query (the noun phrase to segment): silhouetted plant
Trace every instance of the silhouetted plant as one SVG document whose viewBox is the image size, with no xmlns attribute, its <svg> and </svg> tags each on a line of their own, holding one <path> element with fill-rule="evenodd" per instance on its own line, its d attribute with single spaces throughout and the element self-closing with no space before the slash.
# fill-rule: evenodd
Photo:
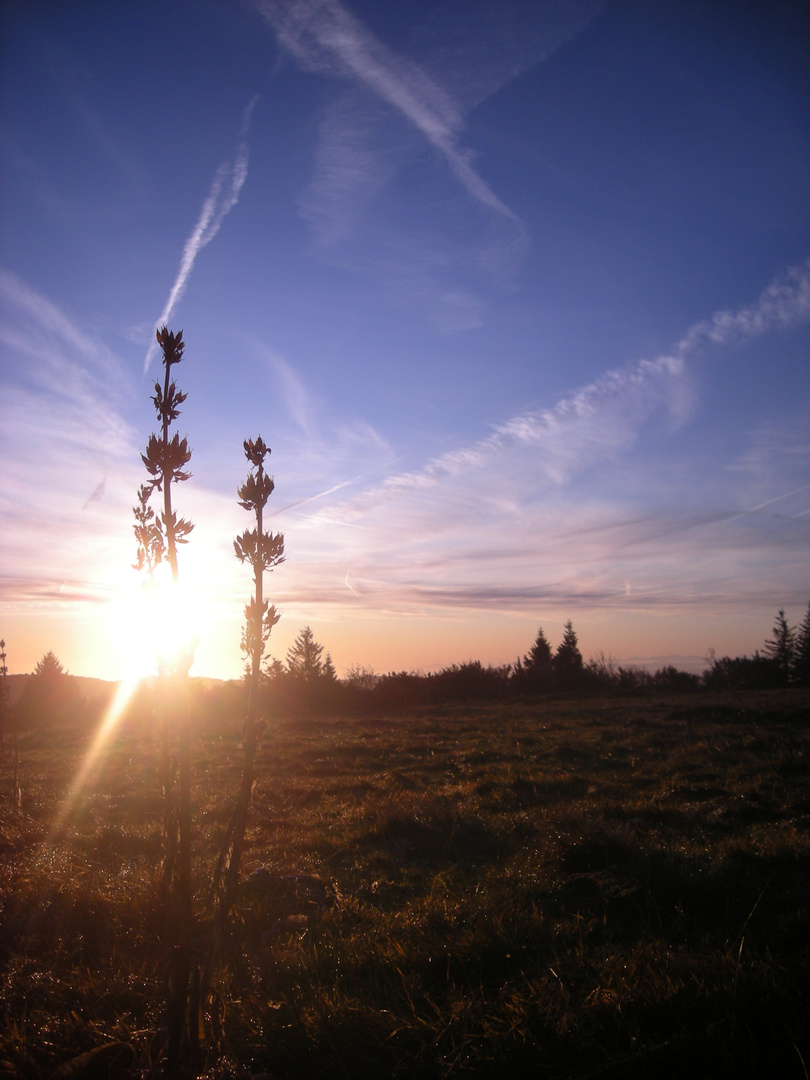
<svg viewBox="0 0 810 1080">
<path fill-rule="evenodd" d="M 178 519 L 172 508 L 172 484 L 188 480 L 191 474 L 184 469 L 192 456 L 187 441 L 176 433 L 170 438 L 169 429 L 180 414 L 179 406 L 186 400 L 187 395 L 179 391 L 171 375 L 171 368 L 182 361 L 185 346 L 181 331 L 174 334 L 165 326 L 156 332 L 157 341 L 161 348 L 165 370 L 163 387 L 158 381 L 154 383 L 155 393 L 152 398 L 161 427 L 160 435 L 150 434 L 145 453 L 141 456 L 151 480 L 145 486 L 148 491 L 147 499 L 155 489 L 163 494 L 163 513 L 147 519 L 146 532 L 139 532 L 138 508 L 135 509 L 136 521 L 135 533 L 139 543 L 138 554 L 138 568 L 148 564 L 151 548 L 157 531 L 165 541 L 165 556 L 170 564 L 173 582 L 177 585 L 179 578 L 176 545 L 186 543 L 194 525 L 185 519 Z M 139 493 L 139 503 L 146 501 L 140 497 L 143 487 Z"/>
<path fill-rule="evenodd" d="M 287 673 L 295 679 L 307 684 L 312 684 L 318 681 L 323 675 L 323 663 L 321 659 L 323 648 L 315 639 L 310 626 L 305 626 L 298 634 L 293 644 L 288 650 L 286 659 Z"/>
<path fill-rule="evenodd" d="M 379 678 L 373 690 L 373 698 L 378 707 L 387 708 L 399 708 L 426 705 L 429 701 L 428 677 L 420 671 L 413 671 L 409 672 L 404 670 L 399 672 L 389 672 Z"/>
<path fill-rule="evenodd" d="M 796 628 L 789 626 L 783 609 L 779 609 L 771 638 L 766 640 L 763 650 L 766 657 L 774 661 L 780 672 L 783 685 L 787 685 L 792 675 L 796 646 Z"/>
<path fill-rule="evenodd" d="M 608 692 L 612 691 L 628 693 L 637 691 L 644 686 L 648 678 L 647 673 L 633 667 L 624 667 L 620 665 L 612 658 L 600 652 L 598 656 L 590 660 L 584 666 L 582 673 L 582 680 L 589 693 Z"/>
<path fill-rule="evenodd" d="M 170 689 L 170 707 L 175 711 L 178 747 L 179 801 L 174 799 L 174 768 L 171 761 L 168 716 L 164 715 L 161 779 L 164 795 L 164 883 L 168 892 L 167 947 L 167 1064 L 170 1072 L 187 1071 L 198 1057 L 199 1002 L 189 988 L 194 968 L 194 985 L 199 984 L 192 953 L 193 923 L 191 856 L 191 726 L 187 676 L 193 659 L 193 643 L 176 640 L 169 655 L 159 656 L 159 669 Z M 142 459 L 150 478 L 139 490 L 134 529 L 137 545 L 136 568 L 153 574 L 159 563 L 166 561 L 170 566 L 173 588 L 179 585 L 177 546 L 186 542 L 194 524 L 177 516 L 172 504 L 172 485 L 188 480 L 191 474 L 185 469 L 192 455 L 186 438 L 169 432 L 187 395 L 177 389 L 171 369 L 183 360 L 184 346 L 182 331 L 171 333 L 165 325 L 155 333 L 164 366 L 163 386 L 156 380 L 152 399 L 160 426 L 160 434 L 151 433 Z M 157 514 L 147 505 L 154 491 L 162 493 L 163 511 Z"/>
<path fill-rule="evenodd" d="M 0 746 L 3 746 L 5 730 L 10 727 L 11 715 L 11 704 L 8 686 L 5 646 L 5 641 L 0 639 Z"/>
<path fill-rule="evenodd" d="M 65 669 L 53 652 L 49 650 L 37 663 L 33 673 L 27 681 L 18 705 L 19 718 L 23 726 L 34 725 L 44 725 L 51 726 L 65 722 L 71 712 L 71 707 L 76 701 L 76 690 Z"/>
<path fill-rule="evenodd" d="M 530 651 L 522 660 L 518 660 L 514 666 L 512 674 L 512 689 L 517 692 L 542 693 L 551 690 L 553 686 L 553 655 L 550 645 L 541 626 L 534 643 Z"/>
<path fill-rule="evenodd" d="M 657 690 L 679 693 L 686 692 L 693 692 L 700 687 L 700 677 L 696 674 L 680 670 L 672 665 L 668 665 L 663 668 L 657 670 L 652 678 L 653 687 Z"/>
<path fill-rule="evenodd" d="M 136 563 L 132 566 L 139 571 L 147 571 L 150 583 L 153 579 L 155 570 L 166 558 L 164 535 L 161 523 L 149 503 L 153 487 L 142 484 L 137 493 L 138 505 L 132 509 L 135 519 L 134 530 L 138 546 L 137 548 Z"/>
<path fill-rule="evenodd" d="M 337 673 L 332 660 L 331 653 L 327 652 L 323 662 L 322 673 L 322 677 L 326 684 L 335 685 L 337 682 Z"/>
<path fill-rule="evenodd" d="M 273 690 L 276 698 L 294 709 L 313 710 L 321 712 L 339 708 L 344 701 L 343 687 L 339 680 L 329 653 L 324 654 L 324 646 L 317 642 L 310 627 L 306 626 L 298 634 L 292 646 L 288 649 L 284 674 L 275 683 Z"/>
<path fill-rule="evenodd" d="M 54 686 L 59 685 L 61 680 L 67 673 L 61 663 L 52 651 L 48 651 L 35 666 L 34 675 L 35 678 L 41 680 L 41 685 Z"/>
<path fill-rule="evenodd" d="M 347 688 L 363 693 L 367 693 L 372 691 L 379 680 L 379 677 L 372 667 L 357 664 L 353 664 L 346 671 L 343 681 Z"/>
<path fill-rule="evenodd" d="M 558 647 L 554 659 L 554 679 L 556 688 L 564 690 L 572 690 L 577 688 L 582 684 L 583 659 L 578 646 L 578 640 L 570 619 L 565 625 L 563 640 Z"/>
<path fill-rule="evenodd" d="M 810 604 L 808 604 L 807 612 L 796 633 L 793 675 L 796 681 L 802 685 L 810 685 Z"/>
<path fill-rule="evenodd" d="M 283 662 L 277 658 L 268 655 L 265 661 L 264 670 L 262 674 L 263 678 L 270 682 L 279 681 L 284 677 L 286 670 Z"/>
<path fill-rule="evenodd" d="M 495 667 L 484 667 L 480 661 L 469 661 L 462 664 L 454 664 L 428 677 L 428 689 L 431 702 L 438 703 L 452 701 L 492 701 L 505 696 L 509 682 L 510 665 Z"/>
<path fill-rule="evenodd" d="M 18 778 L 19 764 L 16 727 L 10 693 L 8 685 L 8 673 L 6 661 L 5 640 L 0 640 L 0 746 L 4 745 L 4 738 L 7 731 L 11 733 L 13 761 L 13 769 L 10 790 L 10 798 L 12 807 L 15 812 L 21 810 L 21 791 Z"/>
<path fill-rule="evenodd" d="M 244 531 L 233 543 L 238 560 L 251 564 L 254 576 L 254 595 L 246 605 L 241 647 L 249 665 L 249 689 L 243 741 L 244 756 L 240 788 L 223 844 L 214 879 L 215 892 L 224 880 L 215 922 L 210 954 L 203 980 L 203 999 L 207 996 L 220 950 L 229 912 L 237 894 L 240 862 L 243 851 L 246 825 L 255 778 L 255 756 L 259 732 L 257 713 L 262 660 L 269 635 L 281 616 L 263 597 L 263 574 L 284 562 L 284 536 L 263 531 L 263 510 L 274 487 L 274 480 L 264 471 L 264 460 L 271 452 L 262 439 L 244 441 L 244 452 L 251 466 L 246 481 L 238 490 L 239 505 L 255 515 L 256 528 Z"/>
<path fill-rule="evenodd" d="M 716 657 L 713 650 L 709 651 L 710 666 L 702 673 L 701 680 L 704 687 L 713 691 L 732 690 L 771 689 L 783 685 L 782 673 L 773 658 L 762 656 L 757 652 L 751 657 Z"/>
</svg>

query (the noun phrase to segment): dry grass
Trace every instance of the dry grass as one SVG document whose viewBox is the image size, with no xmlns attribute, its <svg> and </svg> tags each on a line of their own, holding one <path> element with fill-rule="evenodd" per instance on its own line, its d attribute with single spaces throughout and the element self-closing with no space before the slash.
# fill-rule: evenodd
<svg viewBox="0 0 810 1080">
<path fill-rule="evenodd" d="M 810 697 L 798 691 L 725 698 L 530 703 L 369 718 L 272 723 L 264 738 L 243 866 L 246 880 L 232 919 L 230 939 L 207 1020 L 208 1076 L 450 1078 L 532 1074 L 538 1077 L 806 1077 L 810 965 Z M 137 1051 L 137 1076 L 159 1057 L 163 1000 L 159 912 L 160 806 L 157 789 L 158 746 L 153 731 L 132 729 L 117 733 L 57 839 L 49 834 L 89 739 L 77 732 L 26 734 L 19 738 L 24 814 L 3 803 L 0 849 L 0 1073 L 44 1077 L 70 1057 L 112 1041 L 129 1042 Z M 194 790 L 200 935 L 211 915 L 206 890 L 241 769 L 237 722 L 223 730 L 208 724 L 196 738 Z"/>
</svg>

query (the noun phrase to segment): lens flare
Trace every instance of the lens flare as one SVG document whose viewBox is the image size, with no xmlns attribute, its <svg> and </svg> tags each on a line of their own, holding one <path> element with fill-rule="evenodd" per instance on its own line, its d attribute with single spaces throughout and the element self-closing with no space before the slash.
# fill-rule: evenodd
<svg viewBox="0 0 810 1080">
<path fill-rule="evenodd" d="M 114 697 L 75 776 L 50 833 L 51 842 L 58 837 L 79 797 L 91 782 L 93 772 L 142 680 L 157 674 L 169 676 L 186 676 L 190 670 L 198 640 L 198 612 L 191 589 L 173 581 L 169 565 L 160 566 L 149 581 L 138 583 L 117 607 L 115 632 L 122 638 L 127 652 L 126 675 L 119 684 Z"/>
</svg>

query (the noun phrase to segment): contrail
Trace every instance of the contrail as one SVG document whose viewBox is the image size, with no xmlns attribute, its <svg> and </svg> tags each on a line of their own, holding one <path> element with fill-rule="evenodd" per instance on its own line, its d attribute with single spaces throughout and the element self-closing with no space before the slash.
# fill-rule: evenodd
<svg viewBox="0 0 810 1080">
<path fill-rule="evenodd" d="M 677 347 L 677 354 L 685 356 L 696 351 L 705 343 L 720 346 L 740 344 L 769 332 L 794 326 L 810 319 L 810 257 L 801 264 L 789 267 L 783 276 L 774 280 L 761 294 L 754 304 L 734 311 L 720 311 L 692 326 Z"/>
<path fill-rule="evenodd" d="M 463 117 L 456 103 L 428 76 L 415 65 L 398 58 L 337 0 L 254 0 L 255 6 L 276 32 L 280 42 L 304 64 L 316 70 L 336 71 L 354 78 L 395 109 L 439 151 L 460 183 L 472 197 L 491 210 L 518 224 L 520 220 L 493 192 L 471 164 L 472 154 L 458 145 L 458 134 Z"/>
<path fill-rule="evenodd" d="M 190 274 L 199 251 L 209 243 L 218 232 L 224 218 L 236 204 L 247 175 L 249 152 L 246 137 L 253 111 L 259 97 L 258 93 L 248 104 L 243 113 L 236 156 L 232 164 L 224 163 L 217 169 L 209 194 L 204 203 L 198 220 L 184 247 L 179 271 L 164 308 L 155 325 L 155 329 L 167 324 L 171 314 L 184 291 Z M 144 363 L 144 374 L 148 371 L 152 359 L 159 348 L 154 339 L 150 344 Z"/>
<path fill-rule="evenodd" d="M 608 371 L 593 382 L 540 413 L 528 412 L 495 427 L 492 434 L 468 447 L 447 452 L 414 471 L 388 477 L 382 483 L 335 507 L 332 513 L 359 514 L 382 502 L 413 491 L 426 489 L 470 469 L 483 467 L 488 459 L 515 445 L 544 447 L 547 473 L 550 479 L 558 481 L 598 451 L 602 454 L 631 440 L 638 426 L 663 404 L 676 414 L 679 406 L 673 389 L 687 368 L 686 361 L 707 343 L 719 347 L 739 344 L 762 335 L 806 322 L 810 317 L 810 258 L 773 281 L 749 307 L 715 312 L 710 319 L 693 324 L 671 354 Z M 743 512 L 742 517 L 786 496 L 780 496 Z"/>
<path fill-rule="evenodd" d="M 735 521 L 754 513 L 766 507 L 790 497 L 810 489 L 810 485 L 804 485 L 778 496 L 769 499 L 754 506 L 744 510 L 727 519 L 729 521 Z M 799 518 L 810 511 L 803 511 L 794 516 Z"/>
<path fill-rule="evenodd" d="M 298 500 L 283 507 L 269 517 L 277 517 L 284 513 L 329 495 L 349 485 L 353 481 L 343 481 L 322 492 Z"/>
</svg>

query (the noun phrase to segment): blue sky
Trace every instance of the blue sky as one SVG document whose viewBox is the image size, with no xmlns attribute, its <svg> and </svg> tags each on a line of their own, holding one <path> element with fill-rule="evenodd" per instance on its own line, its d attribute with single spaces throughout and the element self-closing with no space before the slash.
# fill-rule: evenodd
<svg viewBox="0 0 810 1080">
<path fill-rule="evenodd" d="M 282 614 L 269 649 L 279 657 L 307 623 L 339 667 L 430 668 L 471 658 L 499 664 L 527 651 L 540 624 L 554 645 L 572 618 L 584 655 L 698 667 L 710 648 L 734 656 L 760 647 L 780 606 L 797 623 L 810 599 L 810 216 L 809 31 L 799 5 L 406 0 L 212 0 L 67 4 L 12 0 L 3 5 L 0 216 L 0 625 L 12 671 L 27 671 L 51 648 L 73 673 L 117 678 L 145 641 L 131 608 L 137 593 L 131 508 L 144 475 L 139 456 L 155 423 L 149 396 L 161 366 L 152 344 L 157 323 L 184 330 L 186 357 L 176 377 L 188 396 L 179 424 L 193 448 L 192 479 L 175 493 L 177 509 L 197 523 L 180 568 L 196 606 L 200 637 L 195 674 L 238 675 L 241 613 L 251 580 L 232 554 L 232 538 L 250 523 L 234 497 L 245 472 L 242 439 L 261 434 L 271 447 L 273 529 L 285 532 L 288 559 L 265 584 Z"/>
</svg>

